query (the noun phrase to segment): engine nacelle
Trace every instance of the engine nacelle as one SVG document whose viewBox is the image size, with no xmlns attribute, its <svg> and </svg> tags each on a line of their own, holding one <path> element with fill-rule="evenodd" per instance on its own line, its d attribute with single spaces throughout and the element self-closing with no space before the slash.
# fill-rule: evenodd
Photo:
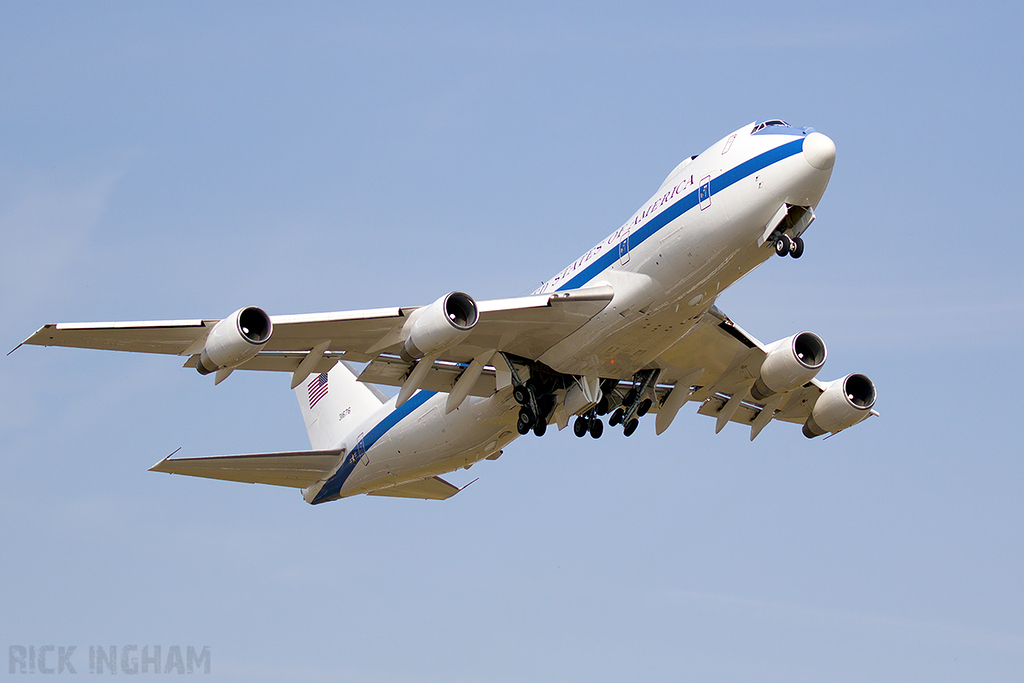
<svg viewBox="0 0 1024 683">
<path fill-rule="evenodd" d="M 811 414 L 803 428 L 803 434 L 810 439 L 829 432 L 835 433 L 852 426 L 865 419 L 871 414 L 876 396 L 875 386 L 869 378 L 861 374 L 852 374 L 830 383 L 816 401 Z"/>
<path fill-rule="evenodd" d="M 460 292 L 451 292 L 429 305 L 418 309 L 412 313 L 406 327 L 406 337 L 401 355 L 408 360 L 414 360 L 449 349 L 461 342 L 468 335 L 479 319 L 479 312 L 475 301 L 467 294 Z"/>
<path fill-rule="evenodd" d="M 751 396 L 756 400 L 762 400 L 774 394 L 786 391 L 802 385 L 814 378 L 825 362 L 827 354 L 825 345 L 821 338 L 811 332 L 803 332 L 774 343 L 767 348 L 767 355 L 760 369 L 760 374 L 751 391 Z"/>
<path fill-rule="evenodd" d="M 259 307 L 246 307 L 239 310 L 217 323 L 209 333 L 196 367 L 200 374 L 206 375 L 224 369 L 234 368 L 256 356 L 270 338 L 272 331 L 272 324 L 268 315 Z"/>
</svg>

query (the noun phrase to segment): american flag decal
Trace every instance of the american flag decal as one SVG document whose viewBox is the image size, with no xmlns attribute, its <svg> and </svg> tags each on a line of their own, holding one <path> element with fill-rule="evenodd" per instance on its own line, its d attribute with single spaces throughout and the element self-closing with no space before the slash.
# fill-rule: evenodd
<svg viewBox="0 0 1024 683">
<path fill-rule="evenodd" d="M 323 396 L 324 397 L 328 392 L 328 373 L 320 373 L 309 382 L 308 388 L 310 407 L 311 410 Z"/>
</svg>

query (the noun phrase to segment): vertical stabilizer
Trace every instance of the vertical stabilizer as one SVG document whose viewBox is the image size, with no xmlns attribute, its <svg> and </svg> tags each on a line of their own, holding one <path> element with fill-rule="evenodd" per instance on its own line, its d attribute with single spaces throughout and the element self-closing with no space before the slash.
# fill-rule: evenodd
<svg viewBox="0 0 1024 683">
<path fill-rule="evenodd" d="M 314 450 L 323 450 L 337 447 L 348 433 L 357 428 L 377 411 L 387 398 L 373 387 L 358 381 L 354 372 L 343 362 L 339 362 L 329 372 L 311 375 L 295 389 L 311 445 Z"/>
</svg>

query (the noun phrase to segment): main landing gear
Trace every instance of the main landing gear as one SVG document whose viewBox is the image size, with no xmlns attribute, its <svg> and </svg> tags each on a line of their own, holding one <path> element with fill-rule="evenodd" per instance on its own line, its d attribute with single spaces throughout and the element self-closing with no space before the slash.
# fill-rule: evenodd
<svg viewBox="0 0 1024 683">
<path fill-rule="evenodd" d="M 524 382 L 519 382 L 518 371 L 514 375 L 513 398 L 520 406 L 517 421 L 517 430 L 520 435 L 525 435 L 532 431 L 537 436 L 542 436 L 546 433 L 548 422 L 556 406 L 555 390 L 557 382 L 551 383 L 550 378 L 532 377 Z M 595 407 L 576 417 L 573 426 L 574 433 L 580 438 L 589 433 L 593 439 L 600 438 L 605 427 L 599 417 L 598 407 Z"/>
<path fill-rule="evenodd" d="M 517 430 L 522 436 L 532 430 L 536 436 L 543 436 L 547 427 L 547 420 L 555 408 L 555 397 L 532 378 L 525 383 L 516 385 L 513 389 L 513 397 L 521 406 L 517 421 Z"/>
<path fill-rule="evenodd" d="M 801 237 L 790 238 L 787 234 L 781 234 L 774 242 L 775 253 L 779 256 L 784 257 L 788 255 L 795 259 L 802 257 L 804 250 L 804 242 Z"/>
<path fill-rule="evenodd" d="M 633 385 L 619 403 L 620 394 L 615 390 L 620 380 L 603 378 L 600 384 L 600 400 L 586 411 L 577 415 L 573 421 L 573 433 L 581 438 L 588 434 L 595 439 L 600 438 L 605 430 L 601 417 L 612 411 L 608 423 L 613 427 L 622 424 L 624 436 L 631 436 L 638 427 L 639 419 L 648 413 L 653 405 L 653 389 L 660 371 L 656 369 L 639 371 L 633 378 Z M 532 372 L 529 379 L 522 381 L 519 371 L 526 362 L 505 356 L 512 378 L 512 396 L 520 406 L 517 419 L 516 428 L 521 436 L 533 431 L 536 436 L 543 436 L 546 432 L 549 420 L 554 413 L 561 389 L 568 391 L 578 379 L 553 372 L 542 367 L 529 366 Z"/>
<path fill-rule="evenodd" d="M 630 436 L 636 431 L 640 418 L 648 413 L 653 404 L 653 400 L 647 396 L 649 389 L 655 385 L 660 370 L 655 369 L 641 371 L 634 376 L 634 386 L 627 392 L 620 407 L 616 408 L 609 419 L 609 426 L 623 425 L 623 432 L 626 437 Z"/>
</svg>

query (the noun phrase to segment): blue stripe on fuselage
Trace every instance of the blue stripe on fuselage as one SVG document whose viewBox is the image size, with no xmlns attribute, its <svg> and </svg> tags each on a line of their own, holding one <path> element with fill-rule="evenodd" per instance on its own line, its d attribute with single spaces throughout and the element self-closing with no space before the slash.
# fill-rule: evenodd
<svg viewBox="0 0 1024 683">
<path fill-rule="evenodd" d="M 400 407 L 395 409 L 376 425 L 352 448 L 346 453 L 345 460 L 341 466 L 328 480 L 322 487 L 311 504 L 317 504 L 337 497 L 343 485 L 354 469 L 358 461 L 351 458 L 352 453 L 361 453 L 360 461 L 370 449 L 383 435 L 438 392 L 420 390 Z"/>
<path fill-rule="evenodd" d="M 582 287 L 618 260 L 622 247 L 622 243 L 628 241 L 629 250 L 634 249 L 661 229 L 697 205 L 699 187 L 674 203 L 630 234 L 614 247 L 605 252 L 592 263 L 555 290 L 560 291 Z M 712 196 L 741 180 L 773 164 L 796 154 L 802 150 L 804 137 L 781 145 L 748 160 L 712 179 L 710 183 L 710 192 Z"/>
</svg>

